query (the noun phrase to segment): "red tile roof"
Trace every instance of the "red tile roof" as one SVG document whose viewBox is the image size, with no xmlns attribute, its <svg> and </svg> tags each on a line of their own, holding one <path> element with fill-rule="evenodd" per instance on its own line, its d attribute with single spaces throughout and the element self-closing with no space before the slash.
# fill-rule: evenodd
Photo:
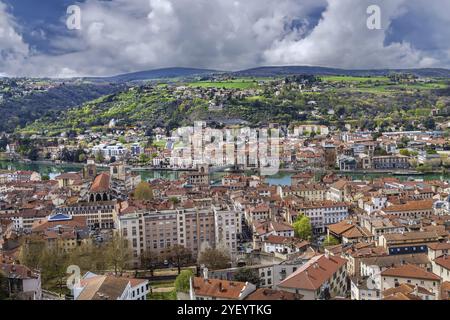
<svg viewBox="0 0 450 320">
<path fill-rule="evenodd" d="M 193 288 L 196 296 L 203 296 L 219 298 L 226 299 L 239 299 L 243 290 L 244 290 L 247 285 L 247 283 L 242 282 L 230 281 L 215 279 L 210 279 L 206 280 L 200 277 L 193 277 Z"/>
<path fill-rule="evenodd" d="M 245 300 L 259 301 L 270 300 L 274 301 L 275 300 L 301 300 L 303 297 L 303 295 L 289 292 L 281 290 L 276 290 L 265 288 L 260 288 L 253 293 L 248 296 Z"/>
<path fill-rule="evenodd" d="M 279 288 L 291 288 L 309 290 L 316 290 L 320 288 L 324 282 L 328 280 L 342 267 L 346 264 L 347 260 L 337 256 L 329 256 L 327 259 L 326 255 L 320 255 L 313 258 L 279 284 Z"/>
<path fill-rule="evenodd" d="M 90 189 L 90 192 L 93 193 L 100 193 L 109 191 L 110 185 L 110 178 L 109 174 L 106 173 L 102 173 L 96 177 Z"/>
<path fill-rule="evenodd" d="M 406 264 L 398 267 L 389 268 L 381 273 L 382 276 L 394 277 L 405 278 L 428 280 L 440 281 L 442 279 L 433 273 L 429 272 L 422 268 L 410 264 Z"/>
</svg>

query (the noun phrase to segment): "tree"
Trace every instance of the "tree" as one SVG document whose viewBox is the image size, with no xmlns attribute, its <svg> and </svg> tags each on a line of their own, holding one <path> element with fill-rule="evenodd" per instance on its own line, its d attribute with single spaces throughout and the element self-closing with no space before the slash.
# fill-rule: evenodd
<svg viewBox="0 0 450 320">
<path fill-rule="evenodd" d="M 312 228 L 310 218 L 304 215 L 300 215 L 294 223 L 293 225 L 294 231 L 296 236 L 304 240 L 309 240 L 312 236 Z"/>
<path fill-rule="evenodd" d="M 141 154 L 140 154 L 139 158 L 139 162 L 145 164 L 149 162 L 150 161 L 150 157 L 144 153 L 143 153 Z"/>
<path fill-rule="evenodd" d="M 128 245 L 127 240 L 123 238 L 118 234 L 114 234 L 111 239 L 107 244 L 105 250 L 106 261 L 108 267 L 113 268 L 116 275 L 120 272 L 121 273 L 126 267 L 130 261 L 132 256 L 132 252 Z"/>
<path fill-rule="evenodd" d="M 194 275 L 191 269 L 187 270 L 183 270 L 177 277 L 175 281 L 175 286 L 176 292 L 179 292 L 188 293 L 190 289 L 190 280 Z"/>
<path fill-rule="evenodd" d="M 31 147 L 31 148 L 27 155 L 28 159 L 32 161 L 35 161 L 39 159 L 39 152 L 37 148 L 33 147 Z"/>
<path fill-rule="evenodd" d="M 374 151 L 374 155 L 377 156 L 386 156 L 388 154 L 386 150 L 379 147 L 376 147 Z"/>
<path fill-rule="evenodd" d="M 176 205 L 176 204 L 180 203 L 180 200 L 176 197 L 171 197 L 169 198 L 169 202 L 170 202 Z"/>
<path fill-rule="evenodd" d="M 78 162 L 83 163 L 85 162 L 87 158 L 85 153 L 80 153 L 82 154 L 79 154 L 78 158 Z"/>
<path fill-rule="evenodd" d="M 168 250 L 165 254 L 166 259 L 176 265 L 178 269 L 178 274 L 182 273 L 181 272 L 181 267 L 186 265 L 190 262 L 192 261 L 192 255 L 191 251 L 183 246 L 176 244 L 168 249 Z"/>
<path fill-rule="evenodd" d="M 20 264 L 25 265 L 30 268 L 34 269 L 38 269 L 40 267 L 41 257 L 45 248 L 46 244 L 45 244 L 44 240 L 38 238 L 30 237 L 27 238 L 22 246 L 19 257 Z"/>
<path fill-rule="evenodd" d="M 235 273 L 233 278 L 235 281 L 244 282 L 249 282 L 257 286 L 260 284 L 260 277 L 258 272 L 257 269 L 243 268 L 241 268 Z"/>
<path fill-rule="evenodd" d="M 95 162 L 98 163 L 103 163 L 105 160 L 102 152 L 98 152 L 95 156 Z"/>
<path fill-rule="evenodd" d="M 5 300 L 9 298 L 9 281 L 8 279 L 2 271 L 0 269 L 0 300 Z"/>
<path fill-rule="evenodd" d="M 199 253 L 198 264 L 204 265 L 209 269 L 214 270 L 227 268 L 229 265 L 231 260 L 230 255 L 222 250 L 207 247 Z"/>
<path fill-rule="evenodd" d="M 155 267 L 158 262 L 160 262 L 161 258 L 160 255 L 153 251 L 149 250 L 146 250 L 140 255 L 141 267 L 147 269 L 145 270 L 150 270 L 151 276 L 153 276 Z"/>
<path fill-rule="evenodd" d="M 429 117 L 425 119 L 423 123 L 426 129 L 433 130 L 436 128 L 436 124 L 434 119 L 431 117 Z"/>
<path fill-rule="evenodd" d="M 329 246 L 338 245 L 340 243 L 339 240 L 334 237 L 330 235 L 331 236 L 327 236 L 324 241 L 323 244 L 324 247 Z"/>
<path fill-rule="evenodd" d="M 411 155 L 409 151 L 410 150 L 405 149 L 401 149 L 399 153 L 401 154 L 399 155 L 405 156 L 409 156 Z"/>
<path fill-rule="evenodd" d="M 53 248 L 46 248 L 42 253 L 39 265 L 42 273 L 41 272 L 43 283 L 47 284 L 52 283 L 53 280 L 57 280 L 58 285 L 60 294 L 64 293 L 63 292 L 63 280 L 66 275 L 66 270 L 69 265 L 68 254 L 64 252 L 61 248 L 57 247 Z"/>
<path fill-rule="evenodd" d="M 78 265 L 83 272 L 91 271 L 94 272 L 100 272 L 104 271 L 107 267 L 107 263 L 103 248 L 99 248 L 91 243 L 87 243 L 79 246 L 70 252 L 68 258 L 71 265 Z"/>
<path fill-rule="evenodd" d="M 8 140 L 6 136 L 2 136 L 0 139 L 0 151 L 5 151 L 8 144 Z"/>
<path fill-rule="evenodd" d="M 134 192 L 134 199 L 139 200 L 152 200 L 153 198 L 153 192 L 148 182 L 141 182 L 136 188 Z"/>
</svg>

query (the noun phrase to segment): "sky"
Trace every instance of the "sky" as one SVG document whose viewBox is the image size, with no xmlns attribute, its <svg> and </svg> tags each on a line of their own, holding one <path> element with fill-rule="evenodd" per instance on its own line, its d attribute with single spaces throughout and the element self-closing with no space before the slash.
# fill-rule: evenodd
<svg viewBox="0 0 450 320">
<path fill-rule="evenodd" d="M 44 77 L 101 76 L 168 67 L 191 67 L 221 70 L 236 70 L 269 65 L 310 65 L 353 69 L 450 67 L 450 1 L 446 0 L 80 0 L 0 0 L 0 75 Z M 78 5 L 81 10 L 81 30 L 69 30 L 66 25 L 67 9 L 71 5 Z M 367 28 L 367 9 L 371 4 L 380 6 L 381 29 L 375 30 Z"/>
</svg>

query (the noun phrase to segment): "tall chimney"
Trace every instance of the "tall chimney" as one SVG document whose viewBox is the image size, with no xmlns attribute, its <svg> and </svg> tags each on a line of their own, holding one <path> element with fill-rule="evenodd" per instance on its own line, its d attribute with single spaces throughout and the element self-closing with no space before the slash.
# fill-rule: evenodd
<svg viewBox="0 0 450 320">
<path fill-rule="evenodd" d="M 203 276 L 205 281 L 208 281 L 208 269 L 206 266 L 203 270 Z"/>
</svg>

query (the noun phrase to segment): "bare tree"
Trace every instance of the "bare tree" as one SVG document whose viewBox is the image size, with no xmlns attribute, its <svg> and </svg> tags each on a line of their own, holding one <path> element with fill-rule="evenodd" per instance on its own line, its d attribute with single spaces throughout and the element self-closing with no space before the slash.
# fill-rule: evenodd
<svg viewBox="0 0 450 320">
<path fill-rule="evenodd" d="M 165 255 L 167 260 L 173 262 L 171 263 L 175 263 L 178 269 L 178 274 L 182 273 L 181 272 L 181 268 L 182 266 L 186 266 L 188 263 L 192 262 L 192 252 L 188 249 L 183 246 L 179 245 L 175 245 L 168 249 L 168 250 Z"/>
<path fill-rule="evenodd" d="M 128 241 L 117 234 L 114 234 L 110 241 L 106 246 L 105 254 L 109 267 L 113 267 L 115 274 L 122 273 L 129 263 L 131 259 L 132 255 L 132 251 L 128 246 Z"/>
<path fill-rule="evenodd" d="M 214 270 L 227 268 L 231 262 L 231 258 L 229 254 L 226 250 L 222 250 L 221 248 L 215 248 L 205 247 L 200 253 L 198 259 L 198 265 L 205 265 L 209 269 Z"/>
<path fill-rule="evenodd" d="M 141 267 L 147 269 L 145 270 L 150 270 L 151 276 L 153 276 L 155 267 L 161 260 L 161 256 L 157 253 L 148 249 L 141 254 L 140 259 L 141 263 Z"/>
</svg>

